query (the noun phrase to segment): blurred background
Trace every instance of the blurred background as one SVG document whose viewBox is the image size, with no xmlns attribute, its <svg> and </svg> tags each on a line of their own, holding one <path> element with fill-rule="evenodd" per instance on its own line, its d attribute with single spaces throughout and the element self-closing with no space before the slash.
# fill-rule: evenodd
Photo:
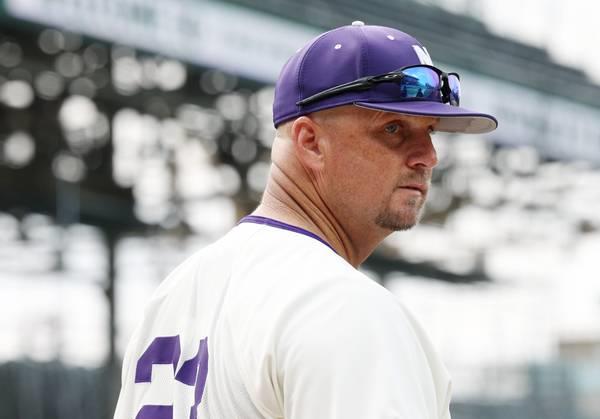
<svg viewBox="0 0 600 419">
<path fill-rule="evenodd" d="M 154 287 L 184 258 L 222 235 L 256 206 L 265 185 L 274 130 L 271 121 L 272 86 L 283 63 L 293 52 L 318 33 L 356 20 L 399 28 L 419 38 L 427 46 L 436 66 L 462 74 L 463 104 L 498 116 L 500 128 L 488 136 L 435 135 L 440 160 L 423 223 L 412 231 L 391 235 L 364 265 L 364 271 L 401 298 L 422 322 L 453 376 L 454 396 L 451 410 L 454 419 L 587 419 L 600 418 L 600 60 L 596 50 L 598 5 L 590 1 L 394 0 L 260 0 L 0 0 L 0 419 L 110 419 L 120 384 L 120 362 L 128 339 Z"/>
</svg>

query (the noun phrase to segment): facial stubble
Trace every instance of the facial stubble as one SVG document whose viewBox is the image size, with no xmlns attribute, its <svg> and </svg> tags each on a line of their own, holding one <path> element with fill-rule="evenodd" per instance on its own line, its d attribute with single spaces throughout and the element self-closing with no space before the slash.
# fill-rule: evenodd
<svg viewBox="0 0 600 419">
<path fill-rule="evenodd" d="M 403 204 L 401 208 L 393 209 L 391 203 L 392 196 L 390 195 L 385 203 L 382 207 L 382 211 L 378 214 L 375 220 L 375 224 L 382 228 L 394 231 L 403 231 L 408 230 L 415 226 L 421 219 L 423 211 L 422 211 L 425 201 L 425 197 L 421 198 L 408 198 Z"/>
</svg>

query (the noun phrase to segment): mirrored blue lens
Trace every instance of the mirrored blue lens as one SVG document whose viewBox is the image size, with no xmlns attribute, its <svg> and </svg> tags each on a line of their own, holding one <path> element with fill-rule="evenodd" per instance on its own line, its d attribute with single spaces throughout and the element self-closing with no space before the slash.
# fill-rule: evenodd
<svg viewBox="0 0 600 419">
<path fill-rule="evenodd" d="M 460 94 L 461 96 L 460 87 L 460 80 L 456 74 L 448 74 L 448 81 L 450 89 L 450 104 L 454 106 L 460 106 Z"/>
<path fill-rule="evenodd" d="M 405 76 L 400 80 L 401 96 L 403 98 L 413 98 L 441 101 L 440 86 L 440 77 L 437 72 L 430 68 L 424 67 L 413 67 L 402 70 L 402 72 Z"/>
</svg>

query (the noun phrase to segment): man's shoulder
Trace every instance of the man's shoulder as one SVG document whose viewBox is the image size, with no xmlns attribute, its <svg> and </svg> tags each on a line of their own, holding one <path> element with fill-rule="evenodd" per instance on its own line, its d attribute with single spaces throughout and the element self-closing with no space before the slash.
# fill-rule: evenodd
<svg viewBox="0 0 600 419">
<path fill-rule="evenodd" d="M 347 321 L 351 323 L 357 319 L 378 321 L 384 318 L 404 316 L 404 310 L 400 300 L 387 289 L 358 270 L 345 270 L 330 274 L 321 280 L 327 285 L 321 287 L 322 291 L 320 297 L 323 306 L 332 307 L 336 309 L 335 321 Z M 360 324 L 366 324 L 363 320 Z"/>
<path fill-rule="evenodd" d="M 299 269 L 285 278 L 281 278 L 270 287 L 262 306 L 258 310 L 272 315 L 281 316 L 280 321 L 288 325 L 284 329 L 299 331 L 305 327 L 326 332 L 332 328 L 346 328 L 358 331 L 363 328 L 370 328 L 372 323 L 392 322 L 398 325 L 402 323 L 409 324 L 400 300 L 388 290 L 357 269 L 344 262 L 334 268 L 324 269 Z"/>
</svg>

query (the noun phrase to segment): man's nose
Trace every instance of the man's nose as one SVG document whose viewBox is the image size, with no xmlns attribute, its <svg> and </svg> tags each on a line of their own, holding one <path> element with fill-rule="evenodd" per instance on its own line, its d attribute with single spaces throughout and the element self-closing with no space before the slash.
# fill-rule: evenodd
<svg viewBox="0 0 600 419">
<path fill-rule="evenodd" d="M 417 139 L 415 138 L 413 147 L 410 149 L 407 160 L 407 165 L 412 168 L 434 168 L 438 163 L 437 153 L 434 146 L 430 135 L 426 134 Z"/>
</svg>

